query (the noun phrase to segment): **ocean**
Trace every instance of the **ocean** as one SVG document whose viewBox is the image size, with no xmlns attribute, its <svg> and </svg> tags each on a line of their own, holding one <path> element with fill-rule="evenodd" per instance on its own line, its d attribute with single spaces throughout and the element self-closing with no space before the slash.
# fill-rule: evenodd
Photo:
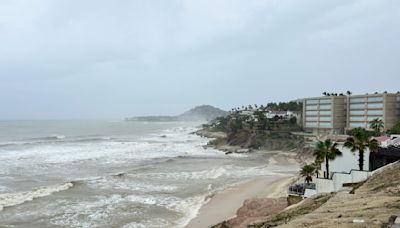
<svg viewBox="0 0 400 228">
<path fill-rule="evenodd" d="M 125 227 L 184 227 L 197 213 L 201 206 L 207 202 L 215 193 L 254 177 L 283 175 L 288 171 L 292 172 L 298 167 L 282 167 L 268 162 L 268 156 L 264 154 L 235 154 L 227 156 L 222 152 L 205 146 L 209 140 L 190 133 L 197 130 L 201 123 L 164 122 L 72 121 L 1 121 L 0 126 L 0 227 Z"/>
</svg>

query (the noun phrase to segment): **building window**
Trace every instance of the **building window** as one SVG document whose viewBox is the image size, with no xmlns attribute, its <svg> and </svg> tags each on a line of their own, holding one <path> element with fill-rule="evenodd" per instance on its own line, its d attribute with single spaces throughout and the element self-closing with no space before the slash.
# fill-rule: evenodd
<svg viewBox="0 0 400 228">
<path fill-rule="evenodd" d="M 368 100 L 368 102 L 382 102 L 383 101 L 383 97 L 369 97 Z"/>
<path fill-rule="evenodd" d="M 307 99 L 306 104 L 317 104 L 320 102 L 317 100 L 308 100 Z"/>
<path fill-rule="evenodd" d="M 306 110 L 317 110 L 318 108 L 318 106 L 317 105 L 313 105 L 311 106 L 306 106 Z"/>
<path fill-rule="evenodd" d="M 366 107 L 371 108 L 383 108 L 383 103 L 371 103 L 373 104 L 368 104 L 368 106 Z"/>
<path fill-rule="evenodd" d="M 363 116 L 352 116 L 351 118 L 350 116 L 350 121 L 365 121 L 365 117 Z"/>
<path fill-rule="evenodd" d="M 350 110 L 350 115 L 365 115 L 365 110 L 352 110 L 351 112 Z"/>
<path fill-rule="evenodd" d="M 306 122 L 306 127 L 317 127 L 318 126 L 317 122 Z"/>
<path fill-rule="evenodd" d="M 306 117 L 306 121 L 318 121 L 318 117 Z"/>
<path fill-rule="evenodd" d="M 323 115 L 331 115 L 331 111 L 320 111 L 320 113 L 318 114 Z"/>
<path fill-rule="evenodd" d="M 366 102 L 366 98 L 364 97 L 362 98 L 352 98 L 350 99 L 350 103 L 357 103 Z"/>
<path fill-rule="evenodd" d="M 331 104 L 331 99 L 321 99 L 320 102 L 320 104 Z"/>
<path fill-rule="evenodd" d="M 365 104 L 350 104 L 350 108 L 352 109 L 365 108 Z"/>
<path fill-rule="evenodd" d="M 332 120 L 331 117 L 320 117 L 320 121 L 331 121 Z"/>
<path fill-rule="evenodd" d="M 368 110 L 368 115 L 383 115 L 383 110 Z"/>
<path fill-rule="evenodd" d="M 322 110 L 323 109 L 331 109 L 331 105 L 320 105 L 320 107 L 318 107 Z"/>
<path fill-rule="evenodd" d="M 318 111 L 308 111 L 307 110 L 306 115 L 318 115 Z"/>
</svg>

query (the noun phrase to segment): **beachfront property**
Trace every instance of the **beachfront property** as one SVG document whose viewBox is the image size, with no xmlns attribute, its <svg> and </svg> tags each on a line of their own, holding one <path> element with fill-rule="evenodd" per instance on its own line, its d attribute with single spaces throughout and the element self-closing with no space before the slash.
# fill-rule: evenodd
<svg viewBox="0 0 400 228">
<path fill-rule="evenodd" d="M 345 116 L 345 106 L 346 96 L 325 96 L 323 97 L 305 98 L 303 104 L 303 127 L 306 132 L 310 132 L 316 134 L 338 134 L 342 133 L 346 125 L 345 124 L 346 117 Z"/>
<path fill-rule="evenodd" d="M 321 169 L 320 176 L 311 183 L 298 183 L 289 187 L 287 195 L 307 198 L 319 193 L 325 193 L 343 191 L 350 191 L 352 185 L 362 182 L 383 169 L 400 160 L 400 135 L 395 135 L 375 137 L 375 138 L 379 143 L 379 148 L 377 152 L 371 152 L 367 147 L 364 152 L 364 170 L 359 170 L 359 153 L 351 153 L 351 149 L 344 146 L 346 135 L 336 136 L 330 140 L 335 140 L 338 144 L 337 149 L 342 152 L 342 155 L 337 157 L 333 160 L 329 160 L 329 175 L 327 176 L 326 164 L 324 159 L 320 167 Z"/>
<path fill-rule="evenodd" d="M 268 119 L 272 119 L 278 117 L 284 119 L 289 119 L 295 117 L 297 119 L 301 119 L 301 114 L 300 112 L 292 111 L 267 111 L 266 114 L 266 118 Z"/>
<path fill-rule="evenodd" d="M 400 118 L 399 114 L 400 102 L 400 94 L 384 93 L 380 94 L 373 94 L 359 95 L 347 97 L 347 122 L 346 129 L 351 129 L 361 127 L 366 129 L 370 129 L 370 122 L 375 119 L 383 120 L 384 131 L 392 128 L 395 124 Z"/>
<path fill-rule="evenodd" d="M 324 134 L 342 134 L 346 132 L 344 131 L 359 127 L 370 129 L 370 122 L 375 119 L 383 120 L 384 130 L 387 130 L 394 126 L 395 123 L 400 120 L 400 93 L 377 93 L 373 94 L 357 95 L 345 96 L 328 96 L 309 98 L 305 98 L 303 104 L 303 125 L 305 132 L 309 132 L 317 135 Z"/>
</svg>

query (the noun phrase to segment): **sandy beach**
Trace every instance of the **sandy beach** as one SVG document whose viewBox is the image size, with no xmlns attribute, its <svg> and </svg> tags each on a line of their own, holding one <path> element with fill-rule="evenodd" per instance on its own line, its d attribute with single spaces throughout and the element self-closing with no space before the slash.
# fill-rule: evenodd
<svg viewBox="0 0 400 228">
<path fill-rule="evenodd" d="M 186 227 L 191 228 L 206 228 L 217 224 L 223 221 L 236 216 L 236 212 L 243 204 L 245 200 L 253 198 L 271 198 L 286 197 L 287 186 L 295 179 L 294 175 L 281 175 L 279 176 L 268 176 L 256 178 L 227 189 L 226 190 L 216 194 L 211 200 L 200 209 L 198 216 L 191 221 Z"/>
</svg>

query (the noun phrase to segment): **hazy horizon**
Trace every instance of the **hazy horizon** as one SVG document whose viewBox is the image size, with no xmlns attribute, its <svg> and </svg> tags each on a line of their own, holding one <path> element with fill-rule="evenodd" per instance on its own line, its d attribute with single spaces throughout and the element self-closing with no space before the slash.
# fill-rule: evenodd
<svg viewBox="0 0 400 228">
<path fill-rule="evenodd" d="M 125 117 L 149 115 L 177 115 L 198 105 L 208 104 L 225 110 L 243 105 L 294 100 L 311 96 L 320 96 L 323 91 L 339 93 L 349 90 L 356 94 L 399 91 L 400 53 L 400 2 L 392 0 L 375 1 L 371 0 L 303 1 L 256 0 L 252 1 L 234 0 L 203 0 L 143 1 L 139 0 L 118 2 L 96 1 L 7 0 L 0 3 L 0 120 L 71 119 L 108 119 L 119 120 Z"/>
</svg>

